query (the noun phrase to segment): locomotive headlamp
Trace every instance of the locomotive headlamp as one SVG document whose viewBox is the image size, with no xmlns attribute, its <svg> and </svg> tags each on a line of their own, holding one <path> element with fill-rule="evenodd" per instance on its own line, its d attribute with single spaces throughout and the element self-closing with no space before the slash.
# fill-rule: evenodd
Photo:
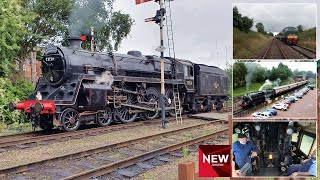
<svg viewBox="0 0 320 180">
<path fill-rule="evenodd" d="M 272 160 L 273 159 L 273 155 L 271 154 L 269 154 L 268 158 L 269 156 L 269 160 Z"/>
<path fill-rule="evenodd" d="M 36 113 L 40 113 L 43 109 L 44 108 L 42 104 L 39 102 L 37 102 L 34 107 L 34 109 Z"/>
<path fill-rule="evenodd" d="M 9 111 L 14 111 L 15 109 L 15 104 L 11 102 L 8 104 L 8 107 Z"/>
</svg>

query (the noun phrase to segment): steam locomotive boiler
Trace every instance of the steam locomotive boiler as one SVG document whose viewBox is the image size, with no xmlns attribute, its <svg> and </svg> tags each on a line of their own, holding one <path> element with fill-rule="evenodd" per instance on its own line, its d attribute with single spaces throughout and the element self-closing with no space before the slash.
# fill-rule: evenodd
<svg viewBox="0 0 320 180">
<path fill-rule="evenodd" d="M 130 123 L 138 118 L 146 120 L 153 119 L 159 117 L 160 103 L 160 58 L 156 56 L 144 56 L 138 51 L 130 51 L 126 54 L 106 53 L 87 51 L 81 49 L 81 40 L 78 38 L 70 38 L 70 47 L 61 47 L 50 45 L 46 48 L 42 61 L 42 76 L 39 80 L 34 91 L 26 100 L 16 104 L 10 103 L 9 107 L 11 110 L 18 109 L 24 111 L 24 118 L 26 122 L 31 122 L 33 126 L 48 130 L 56 126 L 66 131 L 76 131 L 81 124 L 93 121 L 102 126 L 106 126 L 113 122 L 120 123 Z M 177 87 L 180 98 L 181 105 L 183 110 L 191 112 L 206 111 L 210 110 L 214 107 L 219 111 L 222 107 L 222 102 L 227 99 L 228 93 L 228 78 L 224 71 L 216 67 L 192 63 L 191 61 L 168 58 L 165 58 L 165 65 L 164 66 L 166 95 L 165 102 L 167 115 L 175 116 L 174 98 L 173 93 L 173 84 Z"/>
</svg>

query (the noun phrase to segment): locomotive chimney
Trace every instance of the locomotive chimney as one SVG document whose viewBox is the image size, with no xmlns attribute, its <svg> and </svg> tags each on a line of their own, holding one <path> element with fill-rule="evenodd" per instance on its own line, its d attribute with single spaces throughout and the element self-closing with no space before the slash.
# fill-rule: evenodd
<svg viewBox="0 0 320 180">
<path fill-rule="evenodd" d="M 69 47 L 73 49 L 81 49 L 82 39 L 81 41 L 80 37 L 72 37 L 68 38 L 68 39 L 70 43 Z"/>
</svg>

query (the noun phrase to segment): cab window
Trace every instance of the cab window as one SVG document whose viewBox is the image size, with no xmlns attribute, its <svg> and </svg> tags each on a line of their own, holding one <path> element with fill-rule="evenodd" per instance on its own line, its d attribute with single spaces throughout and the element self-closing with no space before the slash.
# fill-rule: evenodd
<svg viewBox="0 0 320 180">
<path fill-rule="evenodd" d="M 185 65 L 184 66 L 184 76 L 187 77 L 193 77 L 193 67 Z"/>
</svg>

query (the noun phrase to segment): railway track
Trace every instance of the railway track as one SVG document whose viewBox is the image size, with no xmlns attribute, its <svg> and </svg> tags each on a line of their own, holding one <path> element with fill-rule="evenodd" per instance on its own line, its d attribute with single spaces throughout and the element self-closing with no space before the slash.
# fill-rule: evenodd
<svg viewBox="0 0 320 180">
<path fill-rule="evenodd" d="M 107 133 L 113 131 L 125 129 L 129 128 L 138 127 L 144 125 L 160 123 L 159 119 L 154 120 L 144 121 L 135 122 L 127 124 L 121 124 L 104 127 L 100 127 L 81 130 L 76 131 L 72 132 L 62 132 L 58 133 L 56 132 L 52 134 L 46 135 L 40 132 L 32 133 L 28 133 L 15 135 L 5 136 L 2 139 L 0 136 L 0 152 L 5 152 L 5 151 L 18 148 L 23 149 L 28 148 L 32 146 L 45 145 L 58 141 L 67 141 L 71 139 L 77 139 L 82 138 L 86 136 L 95 136 L 100 134 Z M 167 119 L 169 121 L 176 119 L 172 117 Z M 184 116 L 183 118 L 188 117 Z"/>
<path fill-rule="evenodd" d="M 297 45 L 293 45 L 295 46 L 288 46 L 292 49 L 296 51 L 300 54 L 301 54 L 308 59 L 316 59 L 316 51 L 312 50 L 308 48 Z"/>
<path fill-rule="evenodd" d="M 245 111 L 244 109 L 237 109 L 239 110 L 234 110 L 233 113 L 234 118 L 235 117 Z"/>
<path fill-rule="evenodd" d="M 277 39 L 275 38 L 274 37 L 268 47 L 264 53 L 263 57 L 261 58 L 264 59 L 287 59 L 287 57 L 279 43 Z M 275 56 L 281 56 L 281 58 L 279 57 L 275 58 Z"/>
<path fill-rule="evenodd" d="M 138 166 L 143 169 L 148 169 L 148 167 L 152 166 L 148 160 L 156 159 L 160 161 L 169 161 L 167 157 L 160 157 L 166 154 L 172 156 L 181 157 L 180 148 L 199 143 L 227 133 L 228 129 L 227 124 L 223 124 L 224 120 L 218 120 L 181 128 L 165 132 L 155 134 L 130 140 L 90 149 L 79 152 L 74 152 L 61 156 L 17 166 L 4 169 L 0 169 L 0 178 L 5 176 L 10 179 L 35 177 L 40 178 L 45 177 L 49 179 L 58 179 L 62 178 L 69 179 L 87 179 L 90 177 L 96 177 L 104 175 L 108 173 L 117 171 L 120 175 L 129 176 L 128 170 L 126 171 L 118 172 L 119 168 L 124 168 L 130 166 Z M 228 139 L 227 135 L 223 135 L 224 138 Z M 218 138 L 216 138 L 214 143 L 216 142 Z"/>
</svg>

